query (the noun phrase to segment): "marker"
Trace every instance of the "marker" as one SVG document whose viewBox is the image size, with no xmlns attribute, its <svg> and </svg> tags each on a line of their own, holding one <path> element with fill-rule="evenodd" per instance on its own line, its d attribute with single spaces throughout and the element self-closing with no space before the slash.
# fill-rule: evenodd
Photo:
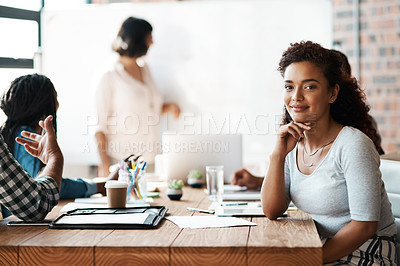
<svg viewBox="0 0 400 266">
<path fill-rule="evenodd" d="M 214 211 L 213 211 L 201 209 L 189 207 L 187 207 L 187 210 L 190 211 L 204 213 L 213 214 L 216 212 Z"/>
<path fill-rule="evenodd" d="M 138 171 L 138 165 L 135 166 L 137 167 L 135 167 L 133 175 L 131 175 L 131 182 L 134 182 L 136 180 L 136 176 Z"/>
<path fill-rule="evenodd" d="M 144 162 L 142 168 L 142 170 L 144 170 L 146 166 L 147 162 Z"/>
</svg>

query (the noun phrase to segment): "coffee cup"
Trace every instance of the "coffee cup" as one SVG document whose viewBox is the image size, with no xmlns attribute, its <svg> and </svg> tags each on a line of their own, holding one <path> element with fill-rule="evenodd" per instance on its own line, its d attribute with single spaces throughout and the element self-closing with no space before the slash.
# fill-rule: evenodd
<svg viewBox="0 0 400 266">
<path fill-rule="evenodd" d="M 108 207 L 111 208 L 125 208 L 126 206 L 126 202 L 127 190 L 128 184 L 125 182 L 110 180 L 111 181 L 107 181 L 105 185 L 107 196 Z"/>
</svg>

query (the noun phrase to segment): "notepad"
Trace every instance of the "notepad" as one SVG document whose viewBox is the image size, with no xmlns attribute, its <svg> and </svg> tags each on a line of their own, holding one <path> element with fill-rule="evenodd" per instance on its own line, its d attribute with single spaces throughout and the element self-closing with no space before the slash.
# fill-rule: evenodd
<svg viewBox="0 0 400 266">
<path fill-rule="evenodd" d="M 218 202 L 214 202 L 210 205 L 209 209 L 215 210 L 215 215 L 218 216 L 265 216 L 262 209 L 261 204 L 261 202 L 224 202 L 221 204 L 216 203 Z"/>
<path fill-rule="evenodd" d="M 214 202 L 210 205 L 209 210 L 215 210 L 215 215 L 220 217 L 241 216 L 265 216 L 264 211 L 263 213 L 261 202 L 260 201 L 256 202 L 226 202 L 220 203 Z M 289 207 L 288 209 L 289 211 L 298 209 L 295 207 Z M 282 216 L 286 216 L 288 211 L 285 211 Z"/>
</svg>

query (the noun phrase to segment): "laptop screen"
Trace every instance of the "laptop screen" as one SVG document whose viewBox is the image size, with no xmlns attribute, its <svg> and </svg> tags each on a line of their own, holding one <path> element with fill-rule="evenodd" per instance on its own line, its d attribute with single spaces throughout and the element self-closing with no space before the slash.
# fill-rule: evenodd
<svg viewBox="0 0 400 266">
<path fill-rule="evenodd" d="M 165 134 L 162 135 L 163 156 L 165 161 L 165 166 L 166 176 L 168 180 L 175 179 L 182 179 L 186 184 L 188 175 L 191 170 L 197 170 L 202 173 L 205 181 L 205 167 L 208 165 L 224 165 L 224 179 L 225 183 L 230 183 L 230 179 L 234 172 L 242 168 L 242 135 L 238 134 L 218 134 L 196 135 L 174 134 Z"/>
</svg>

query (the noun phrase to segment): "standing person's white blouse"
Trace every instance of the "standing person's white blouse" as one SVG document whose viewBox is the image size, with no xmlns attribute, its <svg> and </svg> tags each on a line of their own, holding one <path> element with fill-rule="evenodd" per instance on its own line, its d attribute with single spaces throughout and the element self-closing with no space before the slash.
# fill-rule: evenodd
<svg viewBox="0 0 400 266">
<path fill-rule="evenodd" d="M 97 110 L 99 121 L 99 125 L 98 130 L 104 132 L 108 141 L 107 152 L 109 156 L 115 160 L 119 160 L 133 153 L 142 153 L 146 161 L 153 163 L 155 155 L 161 151 L 160 138 L 160 116 L 162 109 L 163 99 L 152 78 L 147 65 L 144 65 L 141 69 L 144 82 L 143 83 L 135 79 L 126 72 L 122 64 L 118 62 L 113 69 L 104 74 L 99 84 L 96 92 Z"/>
</svg>

